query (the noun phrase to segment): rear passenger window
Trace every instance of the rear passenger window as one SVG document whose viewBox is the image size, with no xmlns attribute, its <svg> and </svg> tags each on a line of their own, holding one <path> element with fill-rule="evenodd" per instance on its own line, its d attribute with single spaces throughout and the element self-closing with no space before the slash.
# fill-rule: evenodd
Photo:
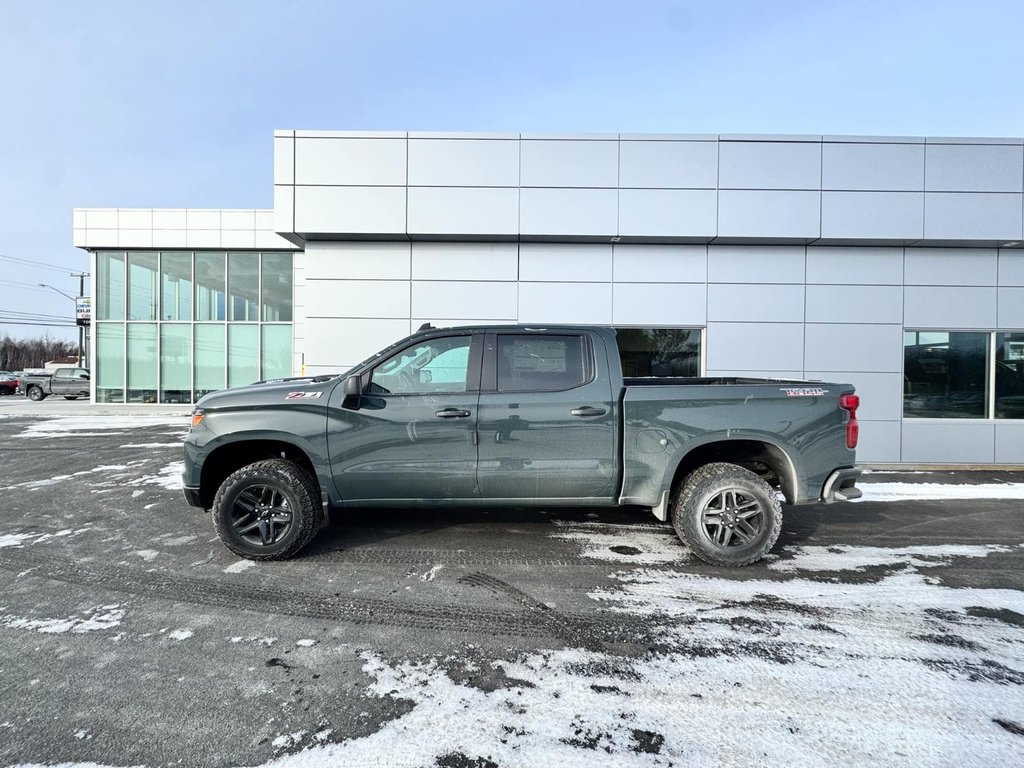
<svg viewBox="0 0 1024 768">
<path fill-rule="evenodd" d="M 553 391 L 569 389 L 583 384 L 587 379 L 583 337 L 576 335 L 499 335 L 497 346 L 497 389 L 504 392 Z"/>
</svg>

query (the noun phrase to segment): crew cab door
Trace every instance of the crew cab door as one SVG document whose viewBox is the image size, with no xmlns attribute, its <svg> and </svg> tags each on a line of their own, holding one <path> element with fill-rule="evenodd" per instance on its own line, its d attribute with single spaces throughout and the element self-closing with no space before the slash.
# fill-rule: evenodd
<svg viewBox="0 0 1024 768">
<path fill-rule="evenodd" d="M 484 352 L 484 366 L 479 405 L 479 483 L 481 496 L 486 499 L 531 500 L 593 499 L 612 495 L 615 473 L 615 407 L 604 361 L 598 367 L 592 338 L 588 333 L 567 331 L 536 332 L 512 330 L 487 334 Z"/>
<path fill-rule="evenodd" d="M 394 503 L 478 498 L 476 479 L 477 455 L 476 428 L 483 335 L 453 334 L 414 341 L 362 375 L 362 393 L 356 400 L 347 404 L 342 385 L 335 389 L 330 402 L 327 434 L 332 474 L 338 494 L 346 503 L 373 502 Z"/>
</svg>

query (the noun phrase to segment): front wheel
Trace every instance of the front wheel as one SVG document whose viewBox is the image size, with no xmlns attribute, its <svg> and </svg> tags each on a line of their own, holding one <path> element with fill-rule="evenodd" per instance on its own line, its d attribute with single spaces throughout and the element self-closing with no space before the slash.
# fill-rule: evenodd
<svg viewBox="0 0 1024 768">
<path fill-rule="evenodd" d="M 44 399 L 45 395 L 40 387 L 36 386 L 32 386 L 27 390 L 27 395 L 30 400 L 38 402 Z"/>
<path fill-rule="evenodd" d="M 212 510 L 216 530 L 222 543 L 235 554 L 251 560 L 274 560 L 292 557 L 315 536 L 319 522 L 320 491 L 316 482 L 305 469 L 295 463 L 281 459 L 269 459 L 246 466 L 231 474 L 221 485 L 214 499 Z"/>
<path fill-rule="evenodd" d="M 672 508 L 672 522 L 677 534 L 699 559 L 714 565 L 740 566 L 759 561 L 773 547 L 781 531 L 782 517 L 781 504 L 773 489 L 761 477 L 737 465 L 726 463 L 711 463 L 697 469 L 686 480 Z"/>
</svg>

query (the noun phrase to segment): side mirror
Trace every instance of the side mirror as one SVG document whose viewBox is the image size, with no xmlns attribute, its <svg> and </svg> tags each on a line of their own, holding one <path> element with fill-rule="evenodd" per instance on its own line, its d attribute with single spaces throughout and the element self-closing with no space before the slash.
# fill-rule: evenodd
<svg viewBox="0 0 1024 768">
<path fill-rule="evenodd" d="M 353 375 L 346 378 L 343 384 L 344 392 L 344 398 L 342 403 L 342 407 L 354 410 L 359 410 L 362 385 L 361 376 L 357 375 Z"/>
</svg>

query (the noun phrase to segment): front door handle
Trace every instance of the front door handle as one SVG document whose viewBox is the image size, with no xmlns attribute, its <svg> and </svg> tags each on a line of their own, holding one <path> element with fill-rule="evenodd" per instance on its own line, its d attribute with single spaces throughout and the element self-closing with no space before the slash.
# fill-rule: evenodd
<svg viewBox="0 0 1024 768">
<path fill-rule="evenodd" d="M 603 416 L 607 413 L 607 409 L 588 406 L 576 407 L 570 411 L 570 415 L 581 417 Z"/>
<path fill-rule="evenodd" d="M 472 414 L 469 410 L 465 410 L 451 407 L 436 411 L 434 416 L 441 418 L 459 418 L 468 417 Z"/>
</svg>

